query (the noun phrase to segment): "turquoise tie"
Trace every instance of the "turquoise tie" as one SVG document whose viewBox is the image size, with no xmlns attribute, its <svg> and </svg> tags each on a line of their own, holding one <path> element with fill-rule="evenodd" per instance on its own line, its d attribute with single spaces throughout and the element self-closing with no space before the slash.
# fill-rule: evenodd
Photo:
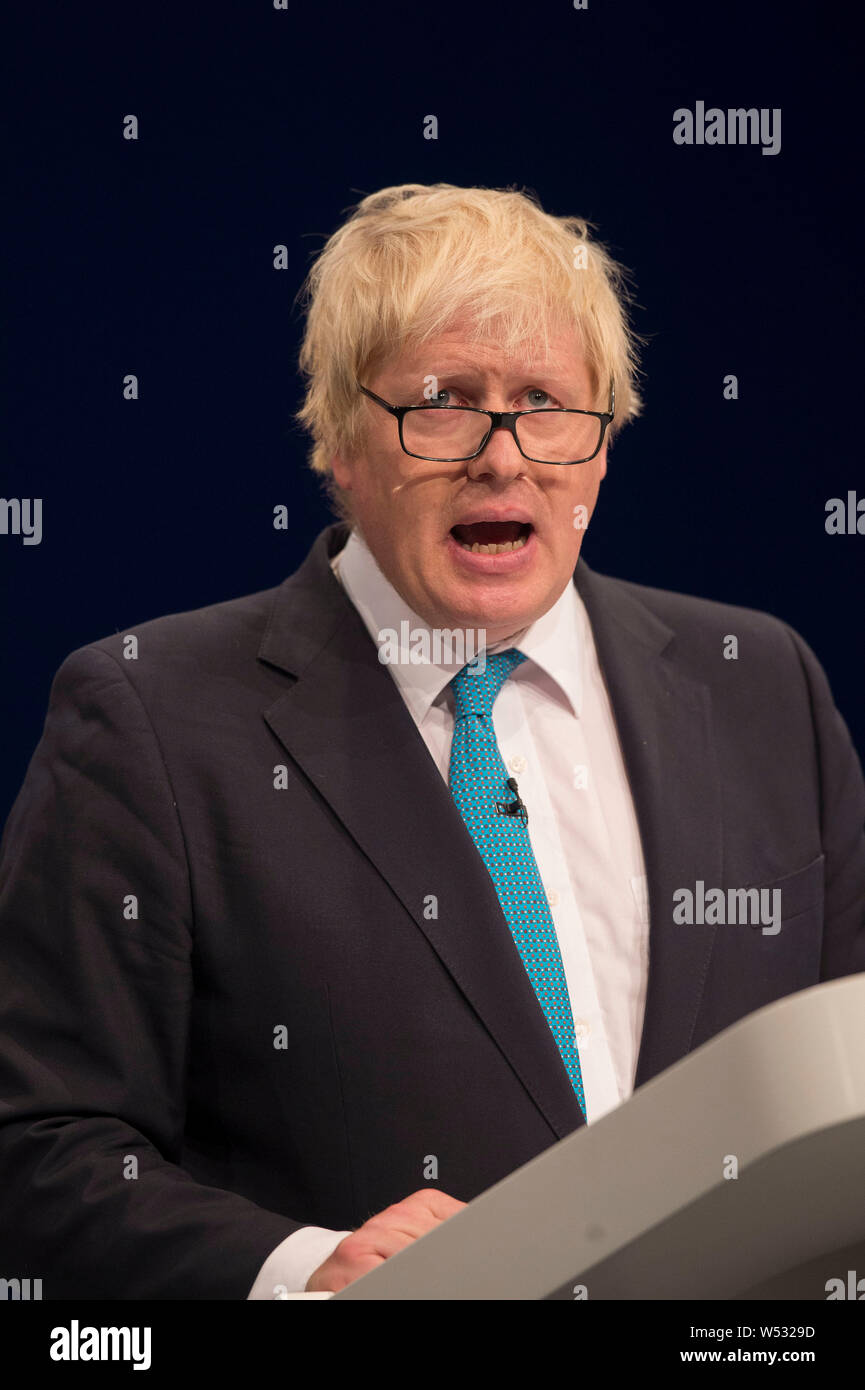
<svg viewBox="0 0 865 1390">
<path fill-rule="evenodd" d="M 584 1116 L 586 1109 L 569 995 L 554 925 L 523 815 L 504 813 L 496 808 L 516 804 L 507 784 L 508 775 L 497 745 L 491 714 L 496 697 L 508 676 L 526 657 L 514 647 L 497 654 L 487 654 L 483 674 L 467 665 L 449 682 L 455 697 L 455 723 L 450 757 L 449 782 L 457 806 L 490 874 L 513 938 L 555 1040 Z"/>
</svg>

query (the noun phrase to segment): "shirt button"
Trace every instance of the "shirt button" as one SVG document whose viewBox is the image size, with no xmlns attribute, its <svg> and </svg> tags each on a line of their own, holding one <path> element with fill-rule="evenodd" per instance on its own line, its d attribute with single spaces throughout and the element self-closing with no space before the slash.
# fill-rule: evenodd
<svg viewBox="0 0 865 1390">
<path fill-rule="evenodd" d="M 526 769 L 527 763 L 525 758 L 521 755 L 516 755 L 509 760 L 509 768 L 515 773 L 521 773 Z"/>
<path fill-rule="evenodd" d="M 547 894 L 547 898 L 548 904 L 552 907 L 556 906 L 559 901 L 559 894 L 554 890 Z"/>
<path fill-rule="evenodd" d="M 578 1041 L 587 1038 L 591 1031 L 591 1026 L 589 1022 L 585 1020 L 576 1020 L 574 1025 L 575 1031 L 575 1037 Z"/>
</svg>

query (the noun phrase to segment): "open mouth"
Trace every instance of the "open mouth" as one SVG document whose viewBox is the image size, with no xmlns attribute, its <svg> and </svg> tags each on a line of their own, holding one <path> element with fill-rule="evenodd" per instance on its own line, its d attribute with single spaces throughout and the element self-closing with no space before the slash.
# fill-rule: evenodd
<svg viewBox="0 0 865 1390">
<path fill-rule="evenodd" d="M 457 525 L 451 528 L 451 535 L 463 548 L 475 553 L 498 554 L 520 549 L 525 545 L 533 529 L 531 524 L 514 521 L 482 522 L 465 525 Z"/>
</svg>

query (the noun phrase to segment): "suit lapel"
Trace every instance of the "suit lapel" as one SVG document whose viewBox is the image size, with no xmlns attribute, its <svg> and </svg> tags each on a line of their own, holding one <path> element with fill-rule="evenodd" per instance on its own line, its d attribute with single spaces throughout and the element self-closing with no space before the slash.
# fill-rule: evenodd
<svg viewBox="0 0 865 1390">
<path fill-rule="evenodd" d="M 678 888 L 693 887 L 698 878 L 708 886 L 720 886 L 722 867 L 722 825 L 719 774 L 712 729 L 710 692 L 706 686 L 683 671 L 676 658 L 675 633 L 655 616 L 625 584 L 596 574 L 580 561 L 574 579 L 587 608 L 619 735 L 641 835 L 648 883 L 650 914 L 649 972 L 645 1018 L 635 1082 L 639 1086 L 687 1054 L 691 1044 L 716 927 L 676 925 L 673 921 L 673 893 Z"/>
</svg>

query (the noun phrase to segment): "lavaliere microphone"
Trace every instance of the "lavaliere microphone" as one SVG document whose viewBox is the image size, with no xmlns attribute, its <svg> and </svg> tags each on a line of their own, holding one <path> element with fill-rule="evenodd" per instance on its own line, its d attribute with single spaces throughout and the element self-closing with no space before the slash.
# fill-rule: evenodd
<svg viewBox="0 0 865 1390">
<path fill-rule="evenodd" d="M 502 802 L 495 802 L 496 811 L 503 815 L 520 816 L 526 826 L 528 819 L 528 811 L 519 794 L 516 778 L 507 778 L 506 786 L 515 796 L 516 800 L 510 803 Z"/>
</svg>

